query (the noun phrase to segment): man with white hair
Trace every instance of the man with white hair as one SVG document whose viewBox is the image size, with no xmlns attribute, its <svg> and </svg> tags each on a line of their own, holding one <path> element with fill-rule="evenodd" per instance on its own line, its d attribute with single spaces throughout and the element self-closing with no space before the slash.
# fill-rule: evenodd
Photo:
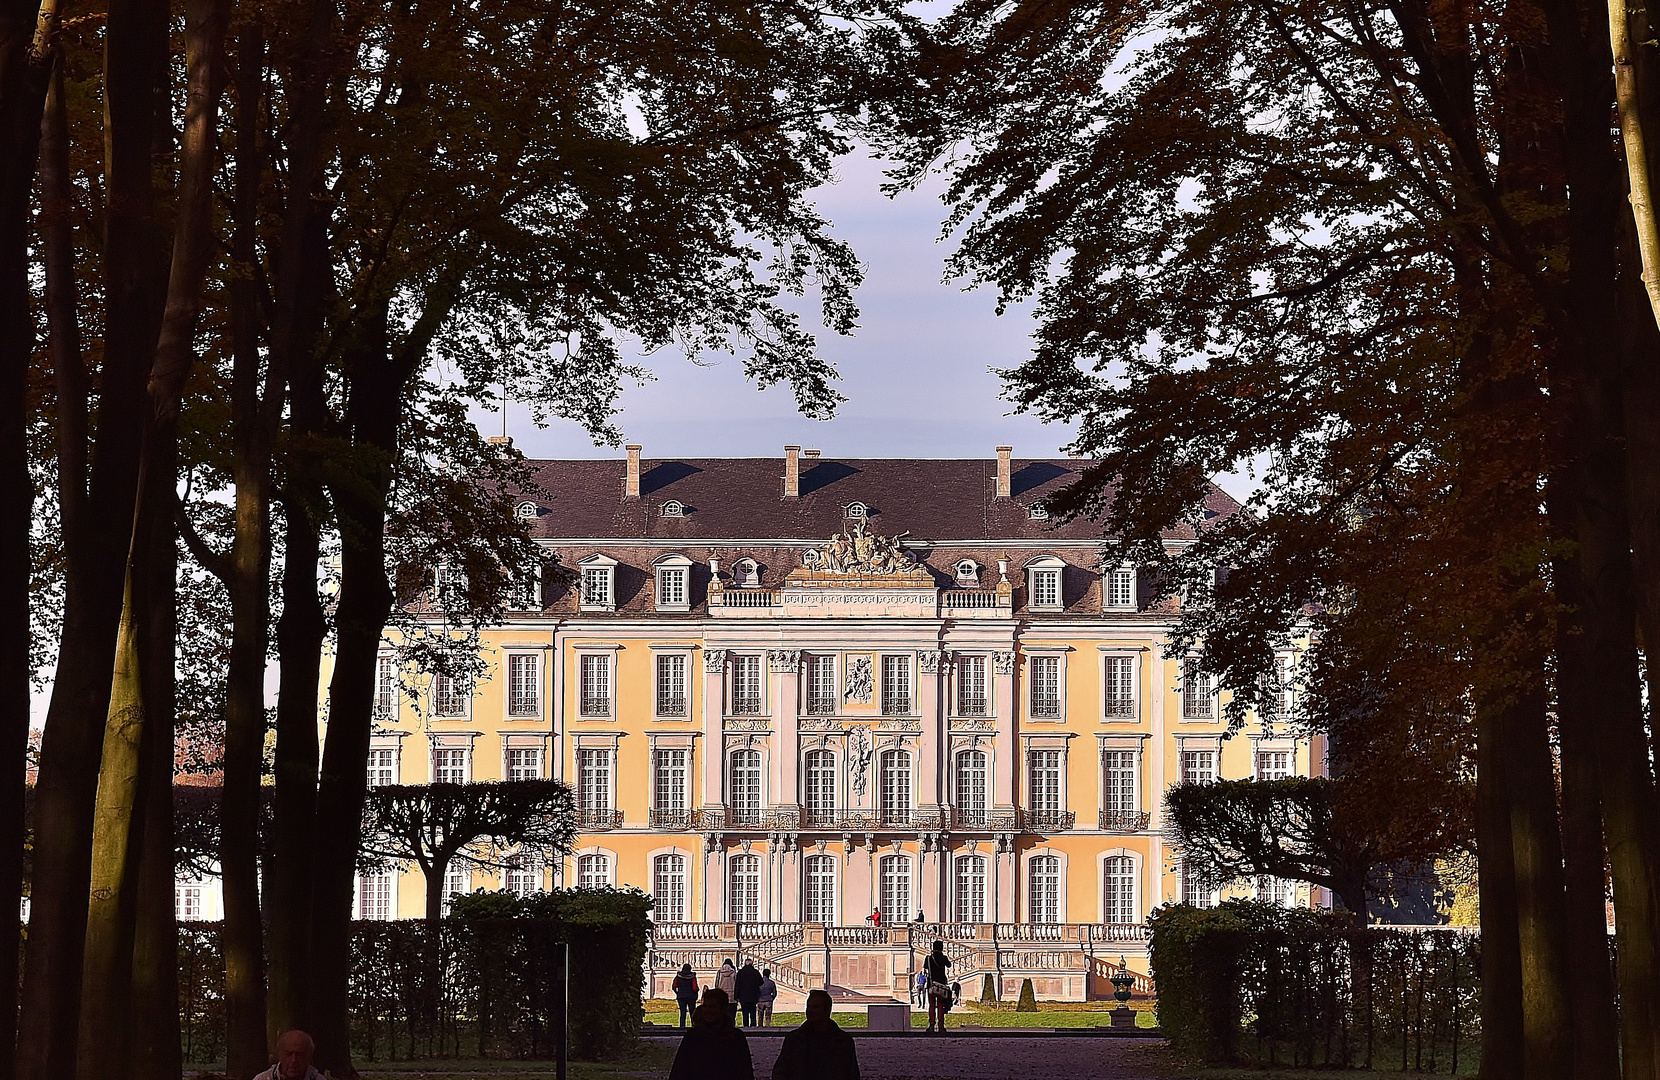
<svg viewBox="0 0 1660 1080">
<path fill-rule="evenodd" d="M 312 1062 L 315 1051 L 315 1043 L 310 1035 L 300 1029 L 293 1029 L 280 1034 L 276 1046 L 276 1063 L 268 1070 L 260 1074 L 254 1080 L 323 1080 L 322 1075 L 313 1067 Z"/>
</svg>

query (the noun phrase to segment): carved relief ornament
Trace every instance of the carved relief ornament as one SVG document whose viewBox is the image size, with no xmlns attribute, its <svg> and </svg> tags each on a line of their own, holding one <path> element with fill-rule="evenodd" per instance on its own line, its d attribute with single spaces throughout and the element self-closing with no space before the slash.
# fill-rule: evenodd
<svg viewBox="0 0 1660 1080">
<path fill-rule="evenodd" d="M 919 672 L 925 674 L 937 674 L 940 666 L 941 654 L 939 650 L 922 650 L 917 653 Z"/>
<path fill-rule="evenodd" d="M 703 656 L 704 669 L 706 673 L 718 673 L 724 670 L 727 650 L 722 649 L 709 649 L 704 651 Z"/>
<path fill-rule="evenodd" d="M 1013 651 L 998 651 L 993 653 L 993 660 L 996 673 L 1000 675 L 1013 675 L 1015 662 L 1015 655 Z"/>
<path fill-rule="evenodd" d="M 798 671 L 801 654 L 800 650 L 772 650 L 767 653 L 771 672 L 776 673 L 792 673 Z"/>
</svg>

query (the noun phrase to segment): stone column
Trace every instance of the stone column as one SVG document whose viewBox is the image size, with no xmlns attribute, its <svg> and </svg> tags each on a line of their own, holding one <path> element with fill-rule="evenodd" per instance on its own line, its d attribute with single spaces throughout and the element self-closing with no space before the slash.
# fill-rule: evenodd
<svg viewBox="0 0 1660 1080">
<path fill-rule="evenodd" d="M 773 806 L 786 809 L 798 809 L 800 804 L 800 786 L 798 776 L 800 761 L 799 736 L 799 682 L 800 650 L 770 650 L 768 656 L 773 685 L 773 722 L 777 732 L 769 774 L 771 801 Z"/>
<path fill-rule="evenodd" d="M 994 921 L 1002 923 L 1017 922 L 1016 892 L 1019 863 L 1015 842 L 1012 836 L 999 844 L 994 862 L 997 884 L 995 892 L 996 898 L 996 912 Z"/>
<path fill-rule="evenodd" d="M 719 807 L 724 805 L 724 786 L 722 780 L 724 764 L 724 739 L 723 734 L 725 649 L 706 649 L 703 654 L 705 678 L 703 699 L 705 744 L 703 768 L 704 784 L 701 807 Z"/>
<path fill-rule="evenodd" d="M 1019 804 L 1021 766 L 1018 735 L 1017 653 L 1012 650 L 994 653 L 997 715 L 994 741 L 995 771 L 990 778 L 993 789 L 992 806 L 994 810 L 1010 810 Z"/>
<path fill-rule="evenodd" d="M 921 719 L 918 790 L 919 808 L 925 810 L 937 809 L 941 804 L 943 768 L 942 746 L 945 717 L 943 684 L 949 664 L 942 661 L 945 655 L 938 650 L 922 650 L 917 653 L 918 676 L 917 685 L 918 695 L 917 710 Z"/>
</svg>

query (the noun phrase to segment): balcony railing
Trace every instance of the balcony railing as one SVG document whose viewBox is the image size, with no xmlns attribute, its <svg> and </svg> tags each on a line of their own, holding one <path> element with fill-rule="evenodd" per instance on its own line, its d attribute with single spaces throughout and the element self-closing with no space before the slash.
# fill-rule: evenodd
<svg viewBox="0 0 1660 1080">
<path fill-rule="evenodd" d="M 516 694 L 511 697 L 509 708 L 509 715 L 518 716 L 536 716 L 539 712 L 539 701 L 535 695 L 524 695 Z"/>
<path fill-rule="evenodd" d="M 578 808 L 577 813 L 577 824 L 580 829 L 586 831 L 606 831 L 620 827 L 623 822 L 623 811 L 606 808 Z"/>
<path fill-rule="evenodd" d="M 693 815 L 689 809 L 681 808 L 670 808 L 666 809 L 652 808 L 649 812 L 649 823 L 651 827 L 661 829 L 669 829 L 681 831 L 689 831 L 692 826 Z"/>
<path fill-rule="evenodd" d="M 762 698 L 746 696 L 734 696 L 731 703 L 731 715 L 760 715 L 764 709 L 764 702 Z"/>
<path fill-rule="evenodd" d="M 1104 809 L 1099 812 L 1099 826 L 1101 830 L 1115 832 L 1142 832 L 1148 828 L 1150 816 L 1147 812 L 1127 810 Z"/>
<path fill-rule="evenodd" d="M 607 717 L 611 715 L 611 698 L 607 696 L 600 697 L 592 696 L 583 696 L 579 703 L 579 715 L 584 716 L 590 716 Z"/>
<path fill-rule="evenodd" d="M 1075 823 L 1075 813 L 1071 811 L 1027 809 L 1020 812 L 1021 831 L 1031 833 L 1050 833 L 1071 830 Z"/>
<path fill-rule="evenodd" d="M 835 695 L 814 695 L 810 694 L 807 699 L 806 706 L 806 712 L 810 715 L 826 715 L 835 714 L 837 703 Z"/>
<path fill-rule="evenodd" d="M 880 829 L 906 829 L 931 830 L 943 827 L 946 821 L 946 811 L 935 809 L 921 809 L 913 807 L 887 807 L 874 810 L 839 807 L 808 806 L 801 809 L 798 827 L 811 830 L 852 831 L 870 831 Z"/>
<path fill-rule="evenodd" d="M 994 590 L 948 590 L 941 593 L 943 606 L 947 608 L 998 608 L 998 593 Z"/>
<path fill-rule="evenodd" d="M 884 695 L 882 702 L 882 716 L 907 716 L 911 714 L 911 698 L 907 695 Z"/>
<path fill-rule="evenodd" d="M 954 827 L 966 829 L 983 830 L 989 828 L 990 812 L 982 807 L 954 807 L 952 814 L 952 819 Z"/>
<path fill-rule="evenodd" d="M 683 717 L 687 715 L 687 700 L 684 695 L 658 697 L 657 716 Z"/>
<path fill-rule="evenodd" d="M 726 607 L 767 608 L 779 606 L 779 593 L 775 590 L 768 590 L 742 588 L 738 589 L 722 589 L 719 594 L 719 604 Z"/>
<path fill-rule="evenodd" d="M 740 828 L 753 828 L 762 825 L 764 811 L 759 807 L 737 807 L 727 806 L 726 811 L 726 822 L 729 827 Z"/>
<path fill-rule="evenodd" d="M 1061 717 L 1061 702 L 1057 699 L 1040 699 L 1034 698 L 1031 703 L 1030 710 L 1030 715 L 1035 718 L 1043 718 L 1052 719 Z"/>
<path fill-rule="evenodd" d="M 1133 718 L 1136 714 L 1136 702 L 1134 697 L 1107 697 L 1104 703 L 1104 716 L 1111 718 Z"/>
<path fill-rule="evenodd" d="M 982 717 L 987 715 L 988 703 L 985 695 L 972 695 L 964 694 L 958 696 L 957 715 L 968 717 Z"/>
</svg>

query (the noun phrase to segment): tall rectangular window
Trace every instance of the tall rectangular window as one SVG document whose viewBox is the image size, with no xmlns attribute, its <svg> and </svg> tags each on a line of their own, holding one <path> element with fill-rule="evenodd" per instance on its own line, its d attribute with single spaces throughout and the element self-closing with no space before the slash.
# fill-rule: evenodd
<svg viewBox="0 0 1660 1080">
<path fill-rule="evenodd" d="M 606 811 L 611 809 L 611 792 L 612 752 L 608 749 L 579 749 L 577 753 L 578 779 L 578 806 L 583 812 Z"/>
<path fill-rule="evenodd" d="M 612 567 L 587 567 L 582 570 L 581 589 L 581 601 L 583 607 L 609 607 L 612 603 Z"/>
<path fill-rule="evenodd" d="M 397 782 L 396 751 L 392 749 L 371 749 L 369 753 L 368 770 L 368 786 L 372 788 L 392 785 Z"/>
<path fill-rule="evenodd" d="M 392 901 L 392 875 L 383 873 L 360 875 L 357 880 L 358 919 L 385 921 L 393 918 Z"/>
<path fill-rule="evenodd" d="M 1181 865 L 1183 902 L 1194 907 L 1207 908 L 1214 906 L 1215 894 L 1210 884 L 1202 880 L 1185 859 Z"/>
<path fill-rule="evenodd" d="M 834 655 L 814 655 L 808 657 L 806 670 L 807 678 L 806 711 L 813 715 L 823 715 L 834 714 L 837 706 L 836 664 Z"/>
<path fill-rule="evenodd" d="M 745 749 L 732 752 L 730 760 L 729 789 L 727 809 L 729 823 L 735 825 L 755 825 L 760 823 L 762 799 L 762 756 L 759 750 Z"/>
<path fill-rule="evenodd" d="M 957 665 L 957 714 L 963 716 L 985 716 L 988 712 L 987 656 L 982 655 L 967 655 L 959 657 Z"/>
<path fill-rule="evenodd" d="M 657 605 L 663 608 L 684 608 L 687 604 L 687 569 L 683 567 L 660 567 L 657 572 L 658 588 Z"/>
<path fill-rule="evenodd" d="M 1035 855 L 1029 862 L 1028 916 L 1030 922 L 1051 924 L 1060 922 L 1060 902 L 1061 878 L 1059 857 L 1054 855 Z"/>
<path fill-rule="evenodd" d="M 687 877 L 687 861 L 685 856 L 677 854 L 658 855 L 653 861 L 653 919 L 657 922 L 680 922 L 686 919 Z"/>
<path fill-rule="evenodd" d="M 1035 656 L 1030 659 L 1030 703 L 1031 715 L 1035 718 L 1055 719 L 1061 717 L 1060 674 L 1060 656 Z"/>
<path fill-rule="evenodd" d="M 1135 687 L 1135 672 L 1136 658 L 1132 656 L 1107 656 L 1104 662 L 1104 687 L 1105 691 L 1103 713 L 1107 718 L 1133 718 L 1136 714 Z"/>
<path fill-rule="evenodd" d="M 954 891 L 954 921 L 972 923 L 986 922 L 986 857 L 981 855 L 962 855 L 955 860 Z"/>
<path fill-rule="evenodd" d="M 1181 775 L 1183 783 L 1208 783 L 1217 780 L 1216 763 L 1216 751 L 1208 750 L 1184 750 L 1181 755 Z"/>
<path fill-rule="evenodd" d="M 837 773 L 835 753 L 827 749 L 810 750 L 804 755 L 804 809 L 807 815 L 807 824 L 821 827 L 831 825 L 836 812 L 837 790 Z"/>
<path fill-rule="evenodd" d="M 175 888 L 175 912 L 177 921 L 196 921 L 202 919 L 202 890 L 200 886 L 180 885 Z"/>
<path fill-rule="evenodd" d="M 1139 921 L 1135 908 L 1135 861 L 1128 856 L 1115 856 L 1104 859 L 1104 921 L 1110 924 L 1131 924 Z"/>
<path fill-rule="evenodd" d="M 1182 697 L 1183 719 L 1209 719 L 1215 717 L 1215 703 L 1211 675 L 1203 670 L 1197 660 L 1189 660 L 1184 665 Z"/>
<path fill-rule="evenodd" d="M 911 910 L 911 864 L 908 856 L 896 855 L 882 856 L 879 865 L 879 909 L 882 913 L 885 921 L 891 920 L 896 925 L 908 920 Z"/>
<path fill-rule="evenodd" d="M 804 868 L 803 921 L 833 924 L 837 921 L 836 909 L 837 905 L 836 875 L 835 871 L 836 857 L 829 855 L 814 855 L 806 858 Z"/>
<path fill-rule="evenodd" d="M 734 715 L 758 715 L 764 711 L 764 691 L 763 658 L 760 654 L 740 654 L 732 658 L 732 674 L 731 710 Z"/>
<path fill-rule="evenodd" d="M 880 808 L 883 825 L 904 825 L 910 822 L 912 804 L 912 773 L 910 752 L 901 750 L 888 750 L 883 752 L 880 762 Z"/>
<path fill-rule="evenodd" d="M 760 917 L 760 856 L 752 854 L 733 855 L 729 861 L 728 878 L 728 920 L 735 922 L 758 922 Z"/>
<path fill-rule="evenodd" d="M 680 654 L 661 654 L 656 657 L 656 712 L 658 716 L 675 717 L 684 717 L 688 715 L 687 685 L 687 656 Z"/>
<path fill-rule="evenodd" d="M 882 682 L 881 705 L 883 715 L 909 715 L 911 711 L 911 689 L 910 656 L 882 656 Z"/>
<path fill-rule="evenodd" d="M 536 716 L 540 711 L 540 657 L 533 653 L 510 653 L 508 657 L 509 677 L 509 714 L 515 716 Z"/>
<path fill-rule="evenodd" d="M 956 755 L 955 785 L 955 806 L 957 823 L 961 828 L 984 829 L 987 824 L 988 790 L 987 777 L 987 754 L 981 750 L 963 750 Z"/>
<path fill-rule="evenodd" d="M 375 704 L 376 719 L 386 721 L 392 720 L 397 714 L 398 696 L 397 665 L 394 658 L 384 656 L 377 659 L 377 684 Z"/>
<path fill-rule="evenodd" d="M 442 909 L 447 914 L 455 896 L 466 895 L 471 889 L 471 873 L 467 866 L 456 861 L 450 864 L 444 876 L 441 899 Z"/>
<path fill-rule="evenodd" d="M 669 812 L 686 810 L 687 750 L 678 748 L 660 748 L 653 752 L 653 805 L 656 810 Z"/>
<path fill-rule="evenodd" d="M 542 607 L 542 568 L 540 564 L 534 564 L 522 568 L 512 578 L 512 606 L 514 610 L 525 611 L 539 611 Z"/>
<path fill-rule="evenodd" d="M 610 884 L 610 858 L 603 854 L 588 854 L 578 858 L 578 885 L 582 888 L 604 888 Z"/>
<path fill-rule="evenodd" d="M 464 716 L 470 696 L 463 680 L 446 674 L 435 674 L 432 681 L 433 707 L 435 715 L 444 716 Z"/>
<path fill-rule="evenodd" d="M 1117 568 L 1106 574 L 1107 607 L 1118 609 L 1125 609 L 1134 607 L 1134 588 L 1135 576 L 1133 570 L 1126 568 Z"/>
<path fill-rule="evenodd" d="M 435 783 L 461 784 L 468 781 L 468 757 L 470 750 L 463 748 L 438 748 L 433 750 L 433 779 Z"/>
<path fill-rule="evenodd" d="M 608 717 L 612 712 L 611 673 L 611 656 L 604 654 L 589 653 L 580 655 L 579 674 L 579 716 Z"/>
<path fill-rule="evenodd" d="M 504 888 L 514 896 L 525 897 L 541 890 L 540 871 L 529 858 L 521 854 L 510 857 L 504 873 Z"/>
<path fill-rule="evenodd" d="M 1031 588 L 1030 593 L 1030 607 L 1056 609 L 1061 606 L 1061 570 L 1057 569 L 1038 569 L 1030 571 Z"/>
<path fill-rule="evenodd" d="M 1295 884 L 1282 878 L 1263 876 L 1256 880 L 1256 899 L 1260 902 L 1284 908 L 1293 907 L 1295 902 Z"/>
<path fill-rule="evenodd" d="M 1062 751 L 1050 749 L 1029 751 L 1028 758 L 1029 774 L 1028 793 L 1029 805 L 1032 810 L 1042 813 L 1053 813 L 1062 809 L 1061 789 L 1062 775 Z"/>
<path fill-rule="evenodd" d="M 1291 752 L 1283 750 L 1259 750 L 1256 754 L 1256 771 L 1258 780 L 1279 780 L 1289 778 L 1292 774 Z"/>
<path fill-rule="evenodd" d="M 518 781 L 539 779 L 541 775 L 540 750 L 535 748 L 513 748 L 506 751 L 505 761 L 507 769 L 507 780 Z"/>
<path fill-rule="evenodd" d="M 1113 814 L 1131 814 L 1137 810 L 1137 796 L 1138 780 L 1136 764 L 1136 753 L 1132 751 L 1104 751 L 1103 756 L 1103 779 L 1104 809 Z"/>
</svg>

